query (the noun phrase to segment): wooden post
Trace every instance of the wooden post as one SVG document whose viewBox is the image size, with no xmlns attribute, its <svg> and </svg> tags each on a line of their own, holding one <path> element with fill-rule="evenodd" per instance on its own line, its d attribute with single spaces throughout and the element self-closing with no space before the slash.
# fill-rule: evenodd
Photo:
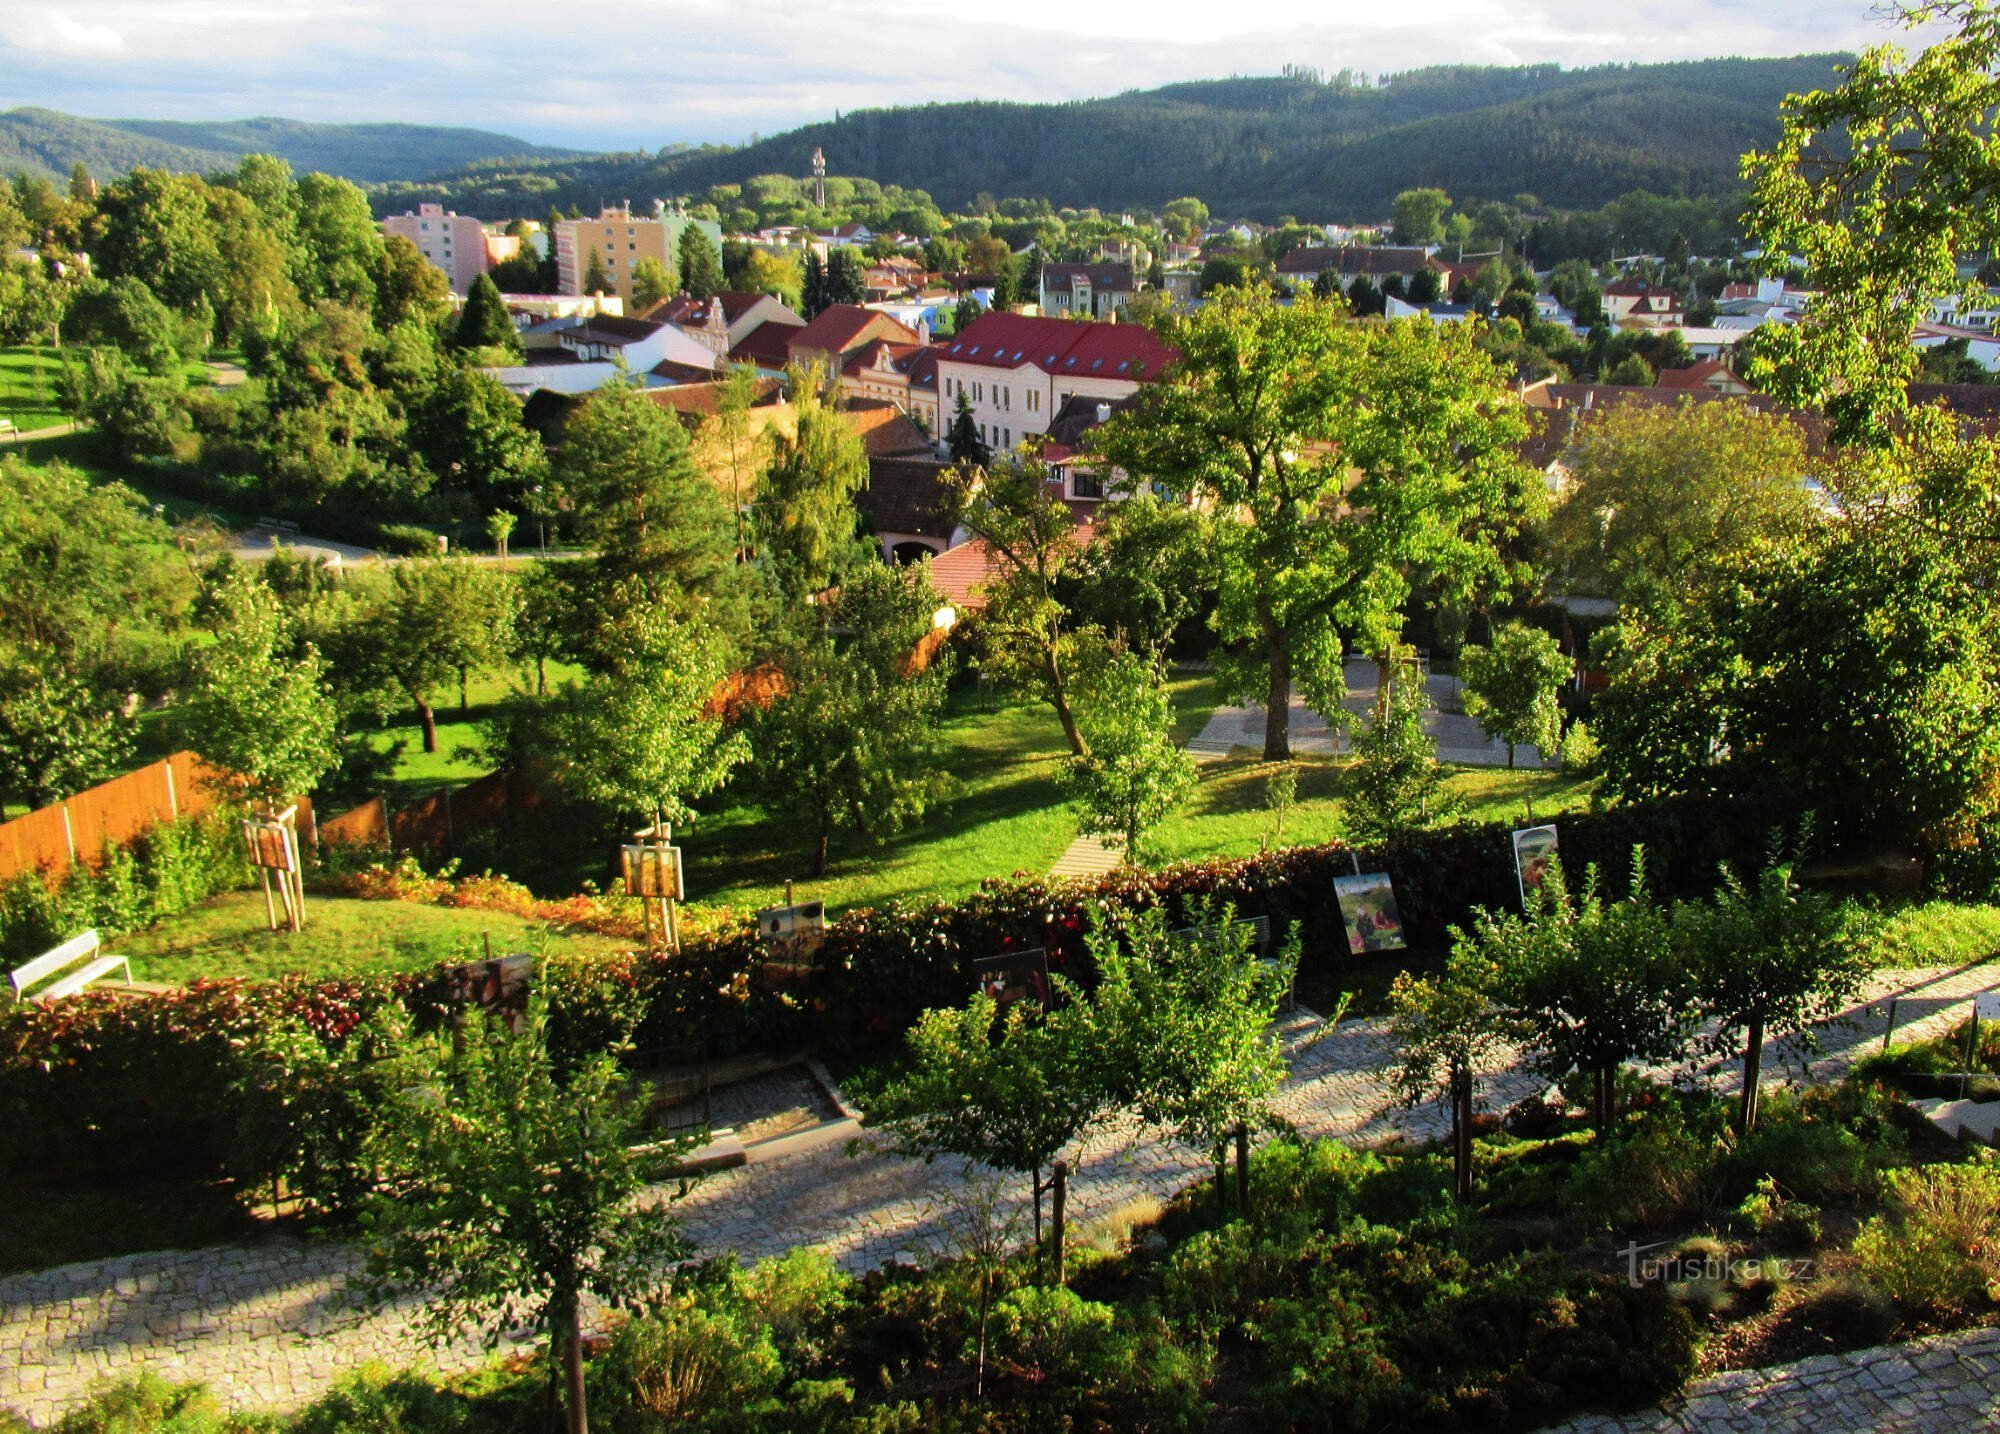
<svg viewBox="0 0 2000 1434">
<path fill-rule="evenodd" d="M 268 928 L 274 931 L 278 928 L 278 924 L 273 897 L 269 868 L 260 866 L 259 871 L 266 903 Z"/>
<path fill-rule="evenodd" d="M 1052 1270 L 1055 1283 L 1061 1286 L 1065 1281 L 1066 1204 L 1068 1169 L 1066 1161 L 1058 1159 L 1053 1166 L 1052 1238 L 1053 1254 Z"/>
<path fill-rule="evenodd" d="M 1250 1214 L 1249 1151 L 1247 1125 L 1239 1122 L 1235 1132 L 1238 1213 L 1247 1220 Z"/>
<path fill-rule="evenodd" d="M 1978 1006 L 1975 1000 L 1972 1007 L 1972 1014 L 1970 1019 L 1961 1079 L 1961 1099 L 1968 1093 L 1970 1076 L 1978 1048 L 1979 1022 Z"/>
<path fill-rule="evenodd" d="M 1885 1054 L 1889 1049 L 1896 1022 L 1898 1002 L 1898 997 L 1892 996 L 1889 1001 L 1886 1026 L 1882 1044 L 1882 1050 Z"/>
</svg>

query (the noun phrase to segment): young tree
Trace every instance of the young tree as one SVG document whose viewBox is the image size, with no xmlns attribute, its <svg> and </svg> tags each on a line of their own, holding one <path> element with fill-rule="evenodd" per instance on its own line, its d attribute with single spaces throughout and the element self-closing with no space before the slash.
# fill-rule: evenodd
<svg viewBox="0 0 2000 1434">
<path fill-rule="evenodd" d="M 929 1009 L 906 1035 L 908 1060 L 902 1073 L 865 1100 L 868 1125 L 886 1130 L 899 1152 L 930 1160 L 954 1154 L 1001 1172 L 1031 1175 L 1036 1246 L 1042 1243 L 1043 1173 L 1088 1131 L 1107 1109 L 1103 1050 L 1097 1043 L 1087 1007 L 1074 996 L 1046 1012 L 1031 1001 L 1017 1002 L 1001 1017 L 992 996 L 979 991 L 962 1008 Z"/>
<path fill-rule="evenodd" d="M 1539 492 L 1516 452 L 1526 430 L 1515 396 L 1476 343 L 1476 326 L 1405 322 L 1355 327 L 1338 305 L 1305 297 L 1280 307 L 1265 293 L 1234 291 L 1162 321 L 1161 335 L 1181 356 L 1132 406 L 1093 434 L 1101 458 L 1139 480 L 1155 479 L 1213 503 L 1221 595 L 1215 625 L 1227 642 L 1217 665 L 1233 698 L 1261 698 L 1266 705 L 1265 760 L 1289 759 L 1289 710 L 1295 681 L 1316 710 L 1334 715 L 1343 694 L 1341 629 L 1357 630 L 1384 647 L 1395 635 L 1405 601 L 1419 578 L 1455 600 L 1512 578 L 1499 544 L 1534 512 Z"/>
<path fill-rule="evenodd" d="M 1073 757 L 1064 771 L 1066 789 L 1081 808 L 1080 832 L 1118 838 L 1128 864 L 1138 868 L 1151 860 L 1145 834 L 1183 800 L 1196 780 L 1193 760 L 1172 741 L 1172 705 L 1157 665 L 1137 652 L 1116 652 L 1088 676 L 1079 721 L 1088 746 L 1087 754 Z"/>
<path fill-rule="evenodd" d="M 593 245 L 589 251 L 581 286 L 584 293 L 598 295 L 614 292 L 615 286 L 607 274 L 598 250 Z"/>
<path fill-rule="evenodd" d="M 850 247 L 843 247 L 832 250 L 826 265 L 826 295 L 828 304 L 860 305 L 866 301 L 865 271 L 862 257 L 858 251 Z"/>
<path fill-rule="evenodd" d="M 703 231 L 691 225 L 681 231 L 676 240 L 680 288 L 697 300 L 707 300 L 723 289 L 724 281 L 719 253 Z"/>
<path fill-rule="evenodd" d="M 497 557 L 504 563 L 507 557 L 509 540 L 518 523 L 516 514 L 503 510 L 495 510 L 487 515 L 485 527 Z"/>
<path fill-rule="evenodd" d="M 632 1304 L 661 1284 L 688 1249 L 670 1214 L 646 1189 L 665 1176 L 690 1141 L 653 1142 L 642 1156 L 633 1149 L 646 1118 L 646 1105 L 610 1051 L 598 1051 L 567 1071 L 551 1056 L 545 1003 L 538 997 L 518 1033 L 501 1017 L 470 1014 L 451 1031 L 417 1041 L 405 1057 L 407 1080 L 384 1083 L 393 1095 L 373 1138 L 375 1158 L 388 1177 L 362 1211 L 369 1259 L 354 1285 L 377 1305 L 414 1294 L 423 1300 L 422 1326 L 441 1344 L 467 1324 L 484 1324 L 490 1341 L 522 1324 L 547 1334 L 565 1374 L 569 1434 L 588 1434 L 581 1308 L 586 1297 L 614 1307 Z"/>
<path fill-rule="evenodd" d="M 830 302 L 825 263 L 817 249 L 809 249 L 805 257 L 801 291 L 801 313 L 809 320 L 816 317 Z"/>
<path fill-rule="evenodd" d="M 794 371 L 792 385 L 797 420 L 792 434 L 773 429 L 770 454 L 761 482 L 755 517 L 761 559 L 789 601 L 799 605 L 834 582 L 858 559 L 856 536 L 858 515 L 853 496 L 868 485 L 868 456 L 859 435 L 820 391 L 817 371 Z"/>
<path fill-rule="evenodd" d="M 445 490 L 469 496 L 481 508 L 526 506 L 536 488 L 548 479 L 547 451 L 536 433 L 523 422 L 522 406 L 494 377 L 468 368 L 446 368 L 429 389 L 409 404 L 408 439 Z"/>
<path fill-rule="evenodd" d="M 639 259 L 633 268 L 633 303 L 641 310 L 675 295 L 682 286 L 661 260 L 649 254 Z"/>
<path fill-rule="evenodd" d="M 1470 944 L 1460 939 L 1439 976 L 1419 978 L 1407 971 L 1397 974 L 1389 992 L 1389 1035 L 1396 1052 L 1391 1081 L 1399 1096 L 1413 1106 L 1443 1091 L 1450 1108 L 1455 1195 L 1460 1203 L 1469 1203 L 1473 1192 L 1472 1129 L 1479 1064 L 1502 1049 L 1508 1033 L 1506 1018 L 1493 997 L 1498 973 Z"/>
<path fill-rule="evenodd" d="M 981 435 L 967 395 L 961 390 L 956 396 L 954 417 L 946 432 L 947 448 L 954 463 L 962 467 L 983 468 L 992 460 L 992 452 Z"/>
<path fill-rule="evenodd" d="M 1555 753 L 1561 727 L 1560 690 L 1573 671 L 1554 636 L 1525 624 L 1509 623 L 1496 628 L 1491 647 L 1467 646 L 1459 658 L 1465 710 L 1489 735 L 1508 743 L 1508 769 L 1514 769 L 1517 744 L 1533 744 L 1545 757 Z"/>
<path fill-rule="evenodd" d="M 216 643 L 193 650 L 173 722 L 185 743 L 211 764 L 243 778 L 248 795 L 271 808 L 312 791 L 320 779 L 338 764 L 337 713 L 326 683 L 326 664 L 312 643 L 299 641 L 296 628 L 270 589 L 250 574 L 232 568 L 211 598 Z"/>
<path fill-rule="evenodd" d="M 1394 199 L 1394 237 L 1398 243 L 1408 245 L 1435 245 L 1444 240 L 1444 218 L 1451 205 L 1451 200 L 1444 190 L 1432 188 L 1413 188 L 1399 193 Z"/>
<path fill-rule="evenodd" d="M 1721 885 L 1708 902 L 1677 902 L 1672 912 L 1675 939 L 1696 971 L 1701 1011 L 1719 1023 L 1714 1045 L 1721 1051 L 1740 1033 L 1744 1084 L 1738 1108 L 1737 1133 L 1746 1134 L 1756 1125 L 1763 1047 L 1772 1036 L 1809 1038 L 1811 1027 L 1838 1014 L 1862 990 L 1868 971 L 1866 925 L 1852 906 L 1825 892 L 1801 887 L 1795 879 L 1795 864 L 1779 848 L 1753 887 L 1725 865 Z"/>
<path fill-rule="evenodd" d="M 1078 632 L 1058 591 L 1075 570 L 1081 549 L 1075 520 L 1065 502 L 1049 493 L 1045 466 L 1038 460 L 1023 458 L 959 476 L 962 498 L 958 522 L 988 546 L 996 572 L 984 585 L 985 608 L 981 629 L 992 664 L 1034 689 L 1055 711 L 1075 758 L 1088 757 L 1090 746 L 1071 708 L 1070 689 L 1079 661 L 1102 646 L 1101 635 Z"/>
<path fill-rule="evenodd" d="M 1290 987 L 1298 957 L 1298 933 L 1292 931 L 1268 962 L 1258 957 L 1250 924 L 1235 921 L 1233 906 L 1202 903 L 1189 912 L 1193 930 L 1173 932 L 1159 906 L 1135 913 L 1122 931 L 1099 919 L 1090 932 L 1087 945 L 1100 981 L 1090 1000 L 1094 1059 L 1111 1084 L 1111 1105 L 1132 1109 L 1146 1122 L 1214 1156 L 1219 1206 L 1225 1201 L 1226 1142 L 1258 1121 L 1285 1072 L 1282 1049 L 1270 1026 Z M 1247 1191 L 1247 1165 L 1239 1164 L 1239 1191 Z"/>
<path fill-rule="evenodd" d="M 507 649 L 511 612 L 491 575 L 475 565 L 461 560 L 422 559 L 397 563 L 375 596 L 360 639 L 384 672 L 406 694 L 421 724 L 424 752 L 438 751 L 434 703 L 439 691 L 457 678 L 463 707 L 467 674 L 490 666 Z"/>
<path fill-rule="evenodd" d="M 1386 665 L 1372 718 L 1353 740 L 1354 762 L 1347 772 L 1343 806 L 1343 835 L 1352 841 L 1381 843 L 1410 830 L 1431 828 L 1446 823 L 1463 811 L 1464 799 L 1452 791 L 1425 721 L 1434 708 L 1414 654 L 1405 648 Z"/>
<path fill-rule="evenodd" d="M 1632 884 L 1626 900 L 1606 901 L 1598 895 L 1596 869 L 1587 870 L 1581 895 L 1570 892 L 1557 862 L 1542 885 L 1542 909 L 1524 916 L 1478 911 L 1471 932 L 1453 931 L 1455 949 L 1497 972 L 1496 991 L 1514 1019 L 1535 1070 L 1555 1081 L 1574 1071 L 1591 1076 L 1594 1113 L 1600 1131 L 1608 1131 L 1616 1114 L 1616 1073 L 1629 1060 L 1665 1060 L 1681 1055 L 1691 1016 L 1691 974 L 1676 957 L 1665 913 L 1650 901 L 1645 887 L 1643 853 L 1635 850 Z"/>
<path fill-rule="evenodd" d="M 711 451 L 718 456 L 729 482 L 730 506 L 735 519 L 737 562 L 742 560 L 746 552 L 744 517 L 746 506 L 760 484 L 757 454 L 750 413 L 758 392 L 759 378 L 756 366 L 746 363 L 731 364 L 718 386 L 715 417 L 710 427 Z"/>
<path fill-rule="evenodd" d="M 930 811 L 951 785 L 937 766 L 937 733 L 947 689 L 949 666 L 939 661 L 919 668 L 912 658 L 943 602 L 920 565 L 894 569 L 873 562 L 850 571 L 832 602 L 822 609 L 827 629 L 807 635 L 779 660 L 787 690 L 748 724 L 771 807 L 793 817 L 795 830 L 812 841 L 811 876 L 825 873 L 832 838 L 850 834 L 879 841 Z"/>
<path fill-rule="evenodd" d="M 451 340 L 451 348 L 461 352 L 497 350 L 516 355 L 521 352 L 521 341 L 498 288 L 490 276 L 482 273 L 473 280 Z"/>
</svg>

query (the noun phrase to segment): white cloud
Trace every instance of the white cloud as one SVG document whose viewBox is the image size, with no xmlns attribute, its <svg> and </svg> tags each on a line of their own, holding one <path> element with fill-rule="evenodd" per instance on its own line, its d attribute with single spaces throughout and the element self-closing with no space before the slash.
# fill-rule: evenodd
<svg viewBox="0 0 2000 1434">
<path fill-rule="evenodd" d="M 62 56 L 97 57 L 117 55 L 125 49 L 124 39 L 118 31 L 104 24 L 81 20 L 60 10 L 45 10 L 33 13 L 22 13 L 0 22 L 0 40 L 31 53 Z"/>
</svg>

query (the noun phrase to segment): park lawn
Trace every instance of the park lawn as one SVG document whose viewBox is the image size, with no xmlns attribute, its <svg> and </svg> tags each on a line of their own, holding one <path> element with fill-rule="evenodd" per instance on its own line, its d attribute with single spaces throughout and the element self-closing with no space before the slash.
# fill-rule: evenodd
<svg viewBox="0 0 2000 1434">
<path fill-rule="evenodd" d="M 61 366 L 54 349 L 47 346 L 0 346 L 0 416 L 10 420 L 19 431 L 26 432 L 69 423 L 68 416 L 62 412 L 57 399 L 57 381 L 61 373 Z"/>
<path fill-rule="evenodd" d="M 434 695 L 439 747 L 435 754 L 422 751 L 422 729 L 413 709 L 405 701 L 391 707 L 378 727 L 365 731 L 364 738 L 376 752 L 401 748 L 384 793 L 393 806 L 413 801 L 449 785 L 460 785 L 486 775 L 491 766 L 479 755 L 484 739 L 482 725 L 513 693 L 534 691 L 534 673 L 532 669 L 479 675 L 467 684 L 467 709 L 460 711 L 455 685 Z M 547 681 L 551 690 L 564 681 L 581 676 L 581 667 L 554 661 L 547 666 Z"/>
<path fill-rule="evenodd" d="M 1983 963 L 2000 955 L 2000 905 L 1956 902 L 1940 899 L 1924 899 L 1884 908 L 1884 923 L 1876 938 L 1873 955 L 1880 964 L 1891 967 L 1954 966 Z"/>
<path fill-rule="evenodd" d="M 201 978 L 267 978 L 300 972 L 326 977 L 429 968 L 444 963 L 483 958 L 489 936 L 495 954 L 518 951 L 612 951 L 631 944 L 593 933 L 554 930 L 527 918 L 501 912 L 403 902 L 308 895 L 304 930 L 270 932 L 260 889 L 224 894 L 194 909 L 106 943 L 105 951 L 130 957 L 136 981 L 179 985 Z"/>
<path fill-rule="evenodd" d="M 1235 757 L 1199 766 L 1197 785 L 1183 806 L 1159 825 L 1152 838 L 1163 859 L 1172 861 L 1251 856 L 1261 850 L 1274 825 L 1266 794 L 1267 780 L 1277 766 L 1251 757 Z M 1587 806 L 1592 783 L 1585 779 L 1541 770 L 1451 767 L 1450 787 L 1467 801 L 1463 820 L 1471 824 L 1514 821 L 1542 820 Z M 1280 845 L 1313 845 L 1338 840 L 1342 831 L 1339 793 L 1342 771 L 1349 759 L 1317 754 L 1301 754 L 1294 760 L 1298 771 L 1297 800 L 1278 839 Z"/>
<path fill-rule="evenodd" d="M 0 456 L 12 453 L 41 466 L 60 462 L 79 471 L 91 481 L 100 484 L 119 483 L 133 490 L 159 511 L 161 517 L 172 524 L 202 519 L 230 532 L 255 525 L 255 515 L 178 495 L 156 485 L 143 468 L 108 462 L 95 451 L 89 433 L 70 433 L 12 445 L 0 445 Z"/>
</svg>

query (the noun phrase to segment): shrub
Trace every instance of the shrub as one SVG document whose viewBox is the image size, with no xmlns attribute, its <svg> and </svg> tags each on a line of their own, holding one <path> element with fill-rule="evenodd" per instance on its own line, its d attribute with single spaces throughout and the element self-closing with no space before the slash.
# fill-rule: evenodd
<svg viewBox="0 0 2000 1434">
<path fill-rule="evenodd" d="M 1718 1165 L 1724 1117 L 1720 1107 L 1708 1102 L 1670 1099 L 1628 1122 L 1604 1140 L 1585 1149 L 1566 1186 L 1572 1217 L 1586 1222 L 1616 1228 L 1660 1229 L 1679 1224 L 1716 1204 L 1720 1187 Z"/>
<path fill-rule="evenodd" d="M 712 1431 L 748 1430 L 779 1409 L 775 1396 L 783 1377 L 782 1362 L 767 1333 L 750 1329 L 735 1314 L 706 1307 L 689 1294 L 669 1295 L 645 1315 L 630 1320 L 614 1333 L 605 1351 L 589 1367 L 591 1407 L 594 1421 L 618 1434 L 651 1434 L 667 1428 Z"/>
<path fill-rule="evenodd" d="M 439 552 L 439 535 L 431 530 L 417 525 L 390 523 L 379 526 L 376 535 L 376 546 L 383 552 L 394 556 L 411 557 L 437 556 Z"/>
<path fill-rule="evenodd" d="M 1877 1183 L 1875 1160 L 1867 1144 L 1852 1131 L 1831 1119 L 1810 1112 L 1802 1102 L 1775 1092 L 1763 1098 L 1759 1124 L 1724 1163 L 1725 1180 L 1734 1190 L 1752 1187 L 1762 1179 L 1773 1180 L 1787 1196 L 1814 1203 L 1848 1202 L 1872 1193 Z"/>
<path fill-rule="evenodd" d="M 131 1378 L 94 1388 L 84 1404 L 70 1411 L 54 1426 L 55 1434 L 222 1434 L 228 1425 L 220 1408 L 199 1384 L 175 1385 L 148 1371 Z"/>
<path fill-rule="evenodd" d="M 393 1373 L 378 1366 L 369 1366 L 340 1380 L 331 1390 L 296 1415 L 286 1427 L 286 1434 L 447 1434 L 466 1429 L 471 1419 L 466 1400 L 410 1373 Z"/>
<path fill-rule="evenodd" d="M 1106 1355 L 1113 1346 L 1112 1331 L 1114 1313 L 1111 1306 L 1083 1299 L 1067 1287 L 1025 1286 L 1000 1299 L 993 1312 L 992 1347 L 996 1359 L 1012 1365 L 1016 1373 L 1036 1386 L 1089 1387 L 1107 1373 Z"/>
<path fill-rule="evenodd" d="M 842 1323 L 854 1304 L 853 1282 L 824 1251 L 799 1249 L 760 1263 L 738 1276 L 737 1288 L 754 1321 L 768 1333 L 788 1369 L 795 1372 L 828 1365 L 843 1334 Z"/>
<path fill-rule="evenodd" d="M 1909 1319 L 1958 1315 L 1990 1304 L 2000 1277 L 2000 1166 L 1985 1164 L 1964 1166 L 1935 1165 L 1894 1172 L 1888 1176 L 1894 1215 L 1871 1218 L 1856 1235 L 1852 1248 L 1862 1277 L 1888 1295 Z"/>
<path fill-rule="evenodd" d="M 1219 1335 L 1240 1322 L 1262 1319 L 1271 1302 L 1297 1290 L 1303 1244 L 1269 1236 L 1241 1221 L 1217 1229 L 1200 1231 L 1177 1246 L 1167 1258 L 1161 1274 L 1163 1308 L 1174 1324 L 1208 1338 Z"/>
<path fill-rule="evenodd" d="M 1822 1240 L 1823 1232 L 1819 1210 L 1812 1204 L 1790 1198 L 1772 1177 L 1766 1176 L 1758 1180 L 1754 1190 L 1740 1202 L 1736 1211 L 1738 1224 L 1751 1233 L 1787 1244 L 1814 1247 Z"/>
</svg>

